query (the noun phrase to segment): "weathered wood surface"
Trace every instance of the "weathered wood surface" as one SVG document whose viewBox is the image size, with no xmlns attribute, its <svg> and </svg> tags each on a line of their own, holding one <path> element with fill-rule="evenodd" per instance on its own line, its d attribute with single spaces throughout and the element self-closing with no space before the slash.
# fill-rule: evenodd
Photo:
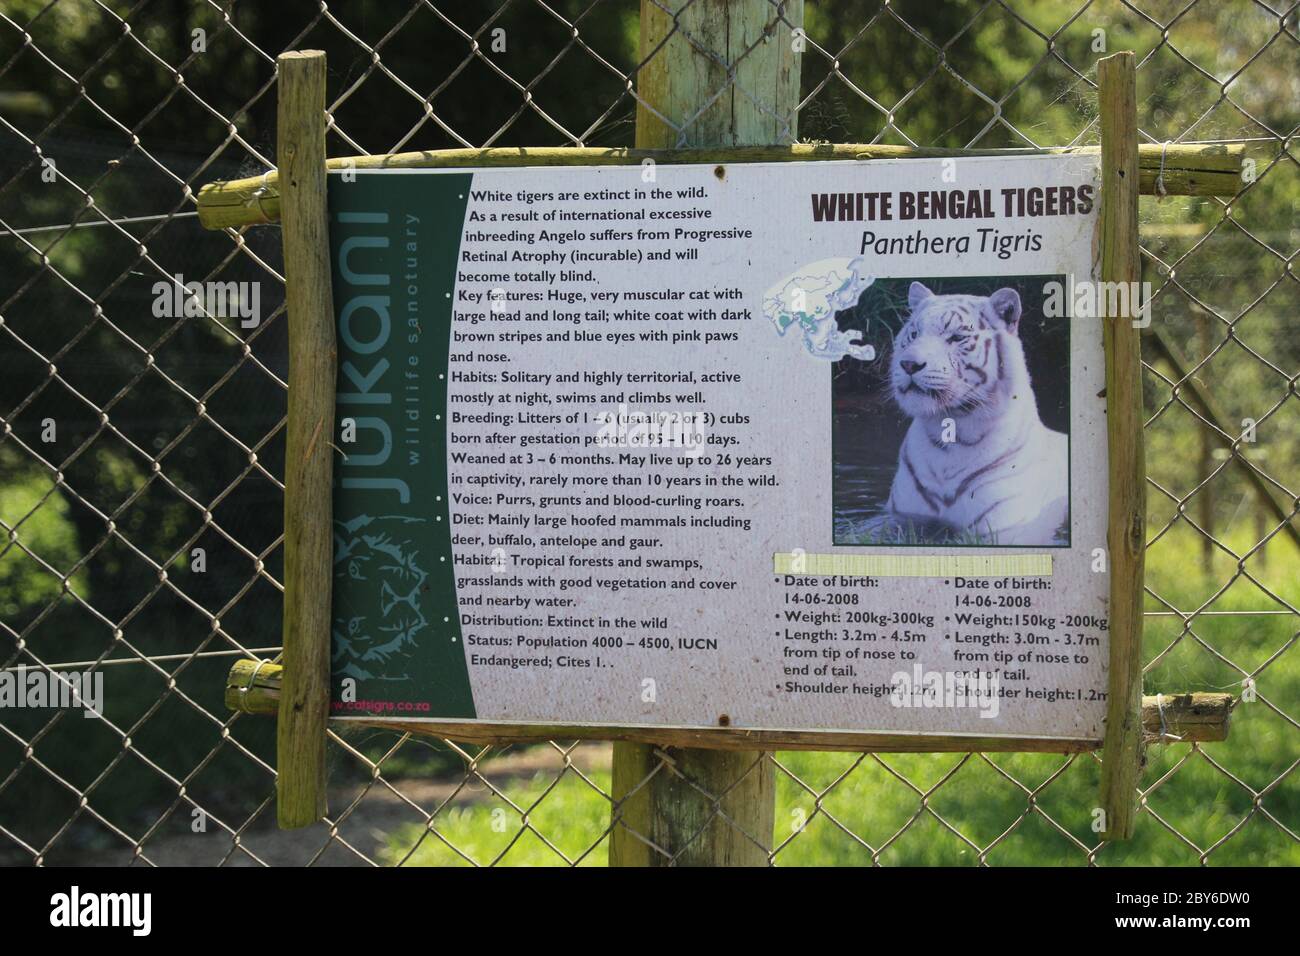
<svg viewBox="0 0 1300 956">
<path fill-rule="evenodd" d="M 639 149 L 732 147 L 791 143 L 796 138 L 801 53 L 795 52 L 790 25 L 803 23 L 803 0 L 786 0 L 782 22 L 775 6 L 765 0 L 694 0 L 691 4 L 659 0 L 640 4 L 640 58 L 643 62 L 636 76 L 638 96 L 635 141 Z M 728 64 L 735 66 L 734 82 L 728 78 Z"/>
<path fill-rule="evenodd" d="M 285 667 L 277 736 L 278 821 L 282 828 L 307 827 L 326 813 L 326 753 L 330 668 L 332 553 L 332 440 L 334 425 L 336 362 L 335 328 L 329 255 L 325 160 L 326 56 L 317 50 L 281 54 L 278 60 L 278 166 L 282 174 L 282 238 L 285 268 L 289 356 L 285 478 L 283 660 Z"/>
<path fill-rule="evenodd" d="M 789 145 L 724 148 L 649 149 L 571 147 L 529 148 L 452 149 L 329 159 L 329 169 L 457 168 L 508 166 L 638 165 L 647 159 L 666 164 L 736 162 L 832 161 L 977 156 L 1015 156 L 1045 154 L 1098 153 L 1097 146 L 1035 150 L 965 150 L 862 144 L 795 144 Z M 1167 195 L 1233 195 L 1241 188 L 1243 145 L 1148 145 L 1139 147 L 1141 193 L 1155 196 L 1163 155 L 1164 185 Z M 203 185 L 196 200 L 200 221 L 205 228 L 214 229 L 278 222 L 281 214 L 278 172 L 272 170 L 264 175 Z"/>
<path fill-rule="evenodd" d="M 640 53 L 636 141 L 638 149 L 674 146 L 725 148 L 776 145 L 787 150 L 796 137 L 800 78 L 799 55 L 793 48 L 791 27 L 803 24 L 803 0 L 783 4 L 784 21 L 766 0 L 676 0 L 665 7 L 660 0 L 642 0 L 640 11 Z M 772 846 L 775 805 L 775 766 L 759 748 L 726 752 L 673 745 L 666 737 L 652 737 L 645 743 L 624 740 L 614 745 L 610 866 L 666 865 L 765 866 Z M 724 64 L 737 63 L 735 81 L 729 78 Z"/>
<path fill-rule="evenodd" d="M 1143 734 L 1148 743 L 1180 743 L 1219 742 L 1227 740 L 1230 724 L 1231 712 L 1237 701 L 1229 693 L 1199 693 L 1167 695 L 1144 695 L 1141 699 L 1141 721 Z"/>
<path fill-rule="evenodd" d="M 720 751 L 690 747 L 646 746 L 615 743 L 615 748 L 626 748 L 623 757 L 614 759 L 612 791 L 618 804 L 613 809 L 609 865 L 620 867 L 677 865 L 726 867 L 766 865 L 772 844 L 775 821 L 775 775 L 766 754 L 752 751 Z"/>
<path fill-rule="evenodd" d="M 1126 297 L 1126 314 L 1108 315 L 1102 319 L 1106 359 L 1106 408 L 1108 441 L 1109 509 L 1107 543 L 1110 576 L 1108 693 L 1101 790 L 1105 839 L 1128 839 L 1133 833 L 1136 817 L 1135 791 L 1141 762 L 1142 650 L 1146 511 L 1140 335 L 1132 320 L 1137 317 L 1132 295 Z M 1098 61 L 1098 72 L 1102 151 L 1100 278 L 1103 282 L 1125 283 L 1134 289 L 1142 276 L 1138 240 L 1138 163 L 1134 53 L 1124 51 Z"/>
<path fill-rule="evenodd" d="M 667 729 L 644 727 L 605 727 L 413 721 L 403 722 L 349 717 L 333 723 L 338 730 L 349 727 L 382 728 L 471 743 L 495 745 L 581 739 L 661 743 L 664 747 L 693 747 L 711 749 L 825 750 L 873 752 L 1031 752 L 1076 753 L 1099 749 L 1101 740 L 1060 741 L 1035 739 L 773 731 L 757 731 L 735 728 Z M 1143 696 L 1141 714 L 1142 733 L 1150 740 L 1170 744 L 1226 741 L 1234 699 L 1229 693 L 1196 693 Z M 241 659 L 231 668 L 225 691 L 225 705 L 233 711 L 262 715 L 276 715 L 279 706 L 282 671 L 281 665 Z M 649 772 L 648 768 L 631 778 L 638 782 Z"/>
</svg>

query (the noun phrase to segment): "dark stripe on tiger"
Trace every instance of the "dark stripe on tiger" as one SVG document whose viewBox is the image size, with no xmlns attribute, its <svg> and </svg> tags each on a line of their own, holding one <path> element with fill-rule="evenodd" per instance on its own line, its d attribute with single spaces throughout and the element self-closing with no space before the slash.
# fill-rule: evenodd
<svg viewBox="0 0 1300 956">
<path fill-rule="evenodd" d="M 994 460 L 984 465 L 967 475 L 957 487 L 952 497 L 943 499 L 946 504 L 951 505 L 965 492 L 974 481 L 982 475 L 1000 466 L 1023 450 L 1027 442 L 1022 441 L 1018 446 L 1004 453 Z"/>
<path fill-rule="evenodd" d="M 1005 361 L 1003 341 L 1001 334 L 995 332 L 996 353 L 997 357 L 999 373 L 999 380 L 1004 381 L 1001 372 L 1005 367 Z"/>
<path fill-rule="evenodd" d="M 970 524 L 971 527 L 978 530 L 978 524 L 982 521 L 996 508 L 1010 500 L 1013 496 L 1009 496 L 1001 499 L 986 509 L 976 518 Z"/>
<path fill-rule="evenodd" d="M 988 380 L 988 375 L 984 368 L 987 366 L 991 343 L 986 338 L 985 344 L 984 353 L 980 360 L 980 365 L 976 365 L 967 363 L 964 367 L 979 376 L 980 380 L 979 384 L 985 384 Z"/>
<path fill-rule="evenodd" d="M 903 463 L 912 479 L 917 490 L 932 510 L 937 514 L 941 510 L 932 494 L 921 482 L 907 454 L 906 449 L 904 449 L 902 457 Z"/>
</svg>

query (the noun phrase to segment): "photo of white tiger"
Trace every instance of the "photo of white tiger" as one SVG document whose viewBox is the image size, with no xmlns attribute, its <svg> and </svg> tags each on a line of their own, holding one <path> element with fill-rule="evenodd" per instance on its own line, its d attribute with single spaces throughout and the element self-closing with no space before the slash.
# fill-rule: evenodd
<svg viewBox="0 0 1300 956">
<path fill-rule="evenodd" d="M 874 363 L 845 363 L 833 373 L 834 427 L 834 539 L 836 545 L 1069 547 L 1069 321 L 1043 316 L 1044 286 L 1056 277 L 1045 277 L 878 280 L 841 324 L 872 329 L 871 338 L 892 338 Z"/>
</svg>

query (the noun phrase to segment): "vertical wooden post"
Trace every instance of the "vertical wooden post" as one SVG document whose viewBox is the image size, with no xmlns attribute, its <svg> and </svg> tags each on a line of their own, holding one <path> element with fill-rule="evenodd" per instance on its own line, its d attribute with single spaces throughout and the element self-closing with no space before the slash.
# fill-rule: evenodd
<svg viewBox="0 0 1300 956">
<path fill-rule="evenodd" d="M 639 70 L 636 146 L 646 148 L 682 146 L 719 147 L 789 143 L 796 137 L 801 72 L 792 27 L 802 27 L 803 0 L 787 1 L 780 10 L 766 0 L 698 0 L 688 6 L 677 0 L 671 14 L 653 0 L 641 0 L 640 60 L 652 57 Z M 662 748 L 672 766 L 662 768 L 641 787 L 661 759 L 650 745 L 615 742 L 612 789 L 615 801 L 609 855 L 610 866 L 666 865 L 766 866 L 772 842 L 775 810 L 774 765 L 760 752 L 728 752 L 686 748 Z M 735 82 L 729 83 L 725 64 L 735 64 Z M 699 47 L 713 51 L 716 60 Z"/>
<path fill-rule="evenodd" d="M 1146 509 L 1141 376 L 1140 333 L 1131 320 L 1137 315 L 1136 289 L 1141 273 L 1138 239 L 1138 163 L 1134 53 L 1124 51 L 1098 61 L 1102 175 L 1100 280 L 1109 283 L 1126 283 L 1127 297 L 1098 295 L 1099 300 L 1127 304 L 1103 319 L 1109 464 L 1109 513 L 1107 541 L 1110 578 L 1109 623 L 1110 632 L 1109 685 L 1100 803 L 1105 813 L 1103 839 L 1130 839 L 1136 822 L 1135 792 L 1141 764 L 1141 657 Z"/>
<path fill-rule="evenodd" d="M 325 152 L 326 59 L 322 51 L 285 52 L 278 59 L 277 157 L 288 321 L 288 418 L 286 438 L 283 649 L 284 676 L 277 731 L 278 819 L 281 828 L 307 827 L 326 813 L 326 749 L 330 669 L 330 615 L 332 572 L 332 459 L 336 349 L 328 239 Z"/>
<path fill-rule="evenodd" d="M 636 146 L 642 148 L 707 147 L 788 144 L 797 138 L 797 106 L 800 96 L 800 58 L 790 24 L 802 29 L 804 0 L 786 0 L 781 11 L 768 0 L 699 0 L 671 15 L 662 7 L 684 7 L 684 0 L 652 2 L 641 0 L 639 61 L 651 57 L 637 72 Z M 726 63 L 734 65 L 735 83 L 728 84 Z M 758 47 L 741 56 L 764 35 Z"/>
</svg>

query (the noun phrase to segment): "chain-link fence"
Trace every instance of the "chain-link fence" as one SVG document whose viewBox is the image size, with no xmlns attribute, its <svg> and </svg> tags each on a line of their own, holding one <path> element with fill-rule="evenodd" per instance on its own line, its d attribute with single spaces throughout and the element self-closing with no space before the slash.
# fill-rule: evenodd
<svg viewBox="0 0 1300 956">
<path fill-rule="evenodd" d="M 85 720 L 76 709 L 0 711 L 0 860 L 17 863 L 277 864 L 604 863 L 613 804 L 608 743 L 481 748 L 372 730 L 332 736 L 329 824 L 287 834 L 274 829 L 274 720 L 230 714 L 221 703 L 225 673 L 238 657 L 275 658 L 280 632 L 286 357 L 280 242 L 273 226 L 205 233 L 193 217 L 200 184 L 265 171 L 274 157 L 275 57 L 285 49 L 323 48 L 330 59 L 330 155 L 506 145 L 632 145 L 640 71 L 664 46 L 641 52 L 635 0 L 374 0 L 328 4 L 302 0 L 7 0 L 0 14 L 0 634 L 0 667 L 10 674 L 104 675 L 103 718 Z M 1295 5 L 1284 0 L 1053 0 L 771 3 L 767 32 L 724 55 L 688 36 L 725 88 L 744 87 L 746 56 L 784 27 L 801 27 L 802 98 L 779 122 L 805 140 L 969 147 L 1051 146 L 1096 142 L 1095 60 L 1120 48 L 1138 51 L 1139 123 L 1145 142 L 1245 143 L 1247 174 L 1236 197 L 1144 199 L 1143 255 L 1156 295 L 1145 343 L 1149 494 L 1146 673 L 1148 692 L 1230 691 L 1241 696 L 1227 743 L 1152 747 L 1142 780 L 1143 810 L 1133 842 L 1103 845 L 1092 828 L 1098 772 L 1096 756 L 774 753 L 778 810 L 772 863 L 1285 863 L 1300 862 L 1297 604 L 1300 600 L 1296 466 L 1299 442 L 1296 249 L 1300 244 L 1300 46 Z M 183 281 L 256 283 L 261 322 L 168 312 L 156 290 Z M 647 0 L 672 15 L 681 2 Z M 668 758 L 652 773 L 682 773 Z"/>
</svg>

